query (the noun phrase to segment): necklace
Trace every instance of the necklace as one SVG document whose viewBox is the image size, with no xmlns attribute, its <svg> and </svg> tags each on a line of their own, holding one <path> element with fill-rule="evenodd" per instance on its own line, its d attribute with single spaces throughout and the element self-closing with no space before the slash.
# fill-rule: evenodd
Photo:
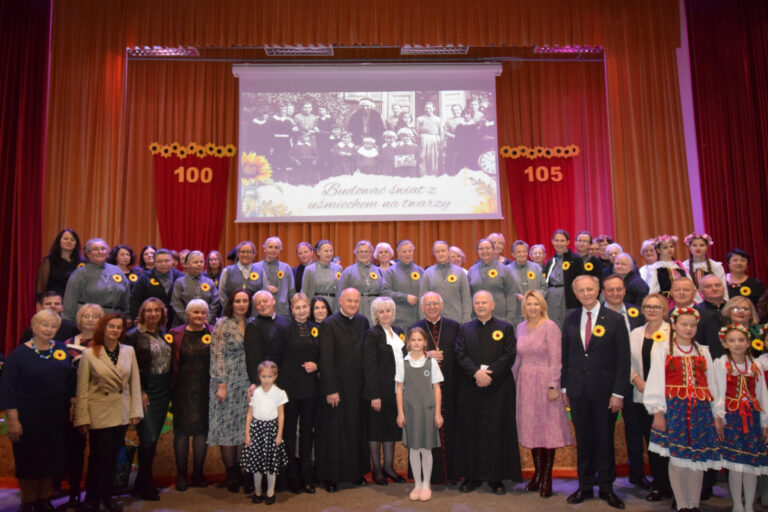
<svg viewBox="0 0 768 512">
<path fill-rule="evenodd" d="M 678 344 L 676 340 L 675 339 L 674 343 L 678 350 L 685 355 L 688 355 L 692 353 L 695 347 L 694 348 L 693 342 L 690 346 L 689 350 L 687 351 L 683 350 L 681 346 Z"/>
<path fill-rule="evenodd" d="M 34 343 L 34 340 L 30 340 L 32 347 L 34 351 L 41 359 L 46 360 L 50 359 L 52 357 L 54 345 L 49 342 L 49 348 L 45 350 L 39 350 Z"/>
<path fill-rule="evenodd" d="M 744 376 L 749 375 L 749 369 L 750 371 L 749 365 L 749 361 L 745 360 L 744 364 L 745 366 L 744 371 L 741 371 L 738 366 L 739 363 L 736 363 L 736 362 L 732 360 L 733 366 L 737 373 Z"/>
</svg>

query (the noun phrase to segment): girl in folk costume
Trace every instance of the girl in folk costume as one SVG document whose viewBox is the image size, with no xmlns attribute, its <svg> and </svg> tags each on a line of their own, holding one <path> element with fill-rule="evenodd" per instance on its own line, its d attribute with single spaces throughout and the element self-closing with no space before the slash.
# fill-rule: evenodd
<svg viewBox="0 0 768 512">
<path fill-rule="evenodd" d="M 715 361 L 715 376 L 718 388 L 725 396 L 725 419 L 716 418 L 716 428 L 721 439 L 721 451 L 725 467 L 729 468 L 729 485 L 733 503 L 733 512 L 752 511 L 756 492 L 758 475 L 768 474 L 768 397 L 765 382 L 765 377 L 750 353 L 750 338 L 748 330 L 743 326 L 736 324 L 729 324 L 720 329 L 719 337 L 727 353 Z M 742 504 L 742 489 L 744 500 Z"/>
<path fill-rule="evenodd" d="M 648 412 L 654 416 L 649 450 L 669 458 L 669 475 L 678 510 L 687 511 L 698 510 L 704 470 L 722 468 L 714 417 L 724 417 L 724 397 L 718 391 L 713 364 L 708 348 L 693 341 L 700 315 L 694 308 L 675 308 L 671 314 L 672 333 L 668 343 L 660 342 L 652 349 L 650 370 L 644 391 L 643 402 Z"/>
<path fill-rule="evenodd" d="M 711 236 L 705 233 L 691 233 L 685 237 L 684 242 L 689 249 L 689 259 L 683 262 L 684 267 L 698 289 L 701 279 L 706 275 L 713 274 L 720 278 L 723 283 L 724 288 L 727 289 L 727 284 L 724 269 L 722 263 L 713 260 L 708 257 L 708 248 L 714 244 Z M 701 302 L 701 298 L 697 296 L 696 303 Z"/>
<path fill-rule="evenodd" d="M 679 240 L 677 236 L 664 234 L 655 238 L 654 245 L 656 251 L 658 255 L 658 260 L 654 263 L 648 266 L 649 286 L 650 290 L 649 293 L 661 293 L 668 298 L 672 282 L 677 278 L 687 276 L 687 272 L 681 263 L 674 259 L 674 255 L 675 245 Z"/>
</svg>

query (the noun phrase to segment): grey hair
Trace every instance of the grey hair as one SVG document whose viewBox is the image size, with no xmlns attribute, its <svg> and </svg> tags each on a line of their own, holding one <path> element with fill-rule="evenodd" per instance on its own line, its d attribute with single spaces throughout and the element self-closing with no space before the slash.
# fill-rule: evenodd
<svg viewBox="0 0 768 512">
<path fill-rule="evenodd" d="M 263 245 L 263 248 L 267 248 L 265 247 L 271 242 L 277 242 L 279 246 L 279 249 L 282 250 L 283 246 L 282 242 L 280 238 L 276 236 L 273 236 L 266 239 Z"/>
<path fill-rule="evenodd" d="M 201 308 L 205 310 L 207 315 L 209 314 L 210 310 L 208 303 L 201 299 L 192 299 L 186 306 L 185 311 L 188 315 L 191 310 L 197 308 Z"/>
<path fill-rule="evenodd" d="M 92 238 L 88 240 L 87 240 L 84 246 L 84 251 L 87 253 L 89 250 L 90 246 L 91 246 L 98 243 L 99 244 L 103 244 L 106 248 L 107 251 L 110 251 L 110 248 L 108 244 L 101 238 Z"/>
<path fill-rule="evenodd" d="M 391 305 L 393 313 L 394 315 L 396 312 L 396 305 L 393 299 L 389 297 L 384 296 L 380 296 L 373 300 L 371 304 L 371 317 L 375 325 L 379 325 L 377 314 L 384 305 Z"/>
</svg>

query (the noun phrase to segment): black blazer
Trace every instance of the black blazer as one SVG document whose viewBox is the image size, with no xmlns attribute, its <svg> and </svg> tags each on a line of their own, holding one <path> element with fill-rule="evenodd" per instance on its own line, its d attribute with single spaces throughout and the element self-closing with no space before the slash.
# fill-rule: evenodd
<svg viewBox="0 0 768 512">
<path fill-rule="evenodd" d="M 569 397 L 576 399 L 583 398 L 595 400 L 605 399 L 606 403 L 611 394 L 623 395 L 625 399 L 632 399 L 625 394 L 630 370 L 630 349 L 628 332 L 622 315 L 601 305 L 592 327 L 602 326 L 606 332 L 601 336 L 592 335 L 589 346 L 585 352 L 580 330 L 580 321 L 583 308 L 574 311 L 566 318 L 563 328 L 561 385 L 565 388 Z"/>
<path fill-rule="evenodd" d="M 167 319 L 166 328 L 172 325 L 175 314 L 173 309 L 170 305 L 174 284 L 177 279 L 181 278 L 184 274 L 173 267 L 170 272 L 170 292 L 166 293 L 165 289 L 156 277 L 156 269 L 153 268 L 142 273 L 135 284 L 130 296 L 130 313 L 131 319 L 136 319 L 138 315 L 139 309 L 145 300 L 152 297 L 157 298 L 165 304 L 167 311 Z M 153 285 L 153 280 L 158 283 Z"/>
<path fill-rule="evenodd" d="M 626 290 L 625 301 L 632 304 L 641 304 L 643 299 L 649 294 L 649 286 L 640 276 L 636 270 L 632 270 L 623 278 Z"/>
<path fill-rule="evenodd" d="M 283 353 L 291 320 L 281 315 L 276 314 L 274 319 L 260 316 L 255 317 L 247 323 L 244 338 L 244 348 L 246 360 L 246 367 L 251 383 L 259 384 L 258 373 L 258 365 L 266 359 L 276 363 L 279 369 L 283 361 Z"/>
<path fill-rule="evenodd" d="M 395 396 L 395 358 L 391 348 L 387 343 L 386 333 L 380 325 L 376 325 L 366 332 L 363 343 L 363 355 L 364 383 L 363 396 L 365 400 L 381 399 L 393 401 Z M 405 343 L 403 330 L 392 324 L 392 331 L 401 337 Z M 408 353 L 405 344 L 402 351 L 404 356 Z"/>
<path fill-rule="evenodd" d="M 125 345 L 133 346 L 137 362 L 143 391 L 148 377 L 151 372 L 152 354 L 150 344 L 148 338 L 144 336 L 135 327 L 129 330 L 122 341 Z M 166 332 L 161 327 L 159 330 L 159 335 L 162 339 Z M 171 357 L 171 362 L 173 365 L 173 357 Z"/>
<path fill-rule="evenodd" d="M 708 347 L 713 361 L 726 353 L 719 339 L 719 330 L 726 322 L 722 315 L 717 307 L 705 301 L 693 307 L 700 312 L 700 318 L 697 327 L 697 332 L 694 339 L 699 343 Z"/>
<path fill-rule="evenodd" d="M 292 319 L 287 331 L 283 353 L 283 362 L 279 369 L 278 384 L 288 395 L 290 400 L 297 400 L 307 398 L 318 394 L 319 390 L 318 371 L 307 373 L 302 366 L 305 362 L 313 362 L 319 365 L 319 329 L 318 324 L 308 321 L 307 326 L 309 330 L 309 336 L 300 336 L 299 324 Z"/>
<path fill-rule="evenodd" d="M 503 337 L 496 344 L 494 357 L 488 368 L 491 372 L 492 385 L 485 389 L 491 391 L 499 388 L 509 379 L 513 379 L 511 370 L 516 356 L 516 342 L 515 329 L 511 324 L 493 317 L 488 323 L 490 327 L 484 331 L 489 332 L 501 331 Z M 474 386 L 474 375 L 480 368 L 481 361 L 480 350 L 481 341 L 487 342 L 487 339 L 481 340 L 483 330 L 478 319 L 461 324 L 455 348 L 458 365 L 468 382 Z"/>
<path fill-rule="evenodd" d="M 576 277 L 583 275 L 591 275 L 597 277 L 602 284 L 602 262 L 597 258 L 591 255 L 585 263 L 578 254 L 568 249 L 563 255 L 563 261 L 569 262 L 569 268 L 563 271 L 566 308 L 569 309 L 577 308 L 581 306 L 573 291 L 572 284 Z M 544 270 L 544 274 L 548 282 L 556 260 L 553 256 L 546 264 Z M 585 265 L 589 263 L 593 267 L 589 270 L 585 270 Z"/>
</svg>

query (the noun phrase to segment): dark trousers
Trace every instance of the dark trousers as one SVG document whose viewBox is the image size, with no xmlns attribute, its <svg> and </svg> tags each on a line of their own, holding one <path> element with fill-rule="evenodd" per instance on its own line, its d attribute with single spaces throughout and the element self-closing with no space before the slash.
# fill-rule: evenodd
<svg viewBox="0 0 768 512">
<path fill-rule="evenodd" d="M 67 435 L 67 459 L 66 474 L 70 489 L 70 495 L 79 494 L 81 489 L 81 483 L 84 464 L 84 453 L 87 440 L 87 436 L 80 433 L 78 429 L 69 424 Z"/>
<path fill-rule="evenodd" d="M 312 483 L 312 456 L 315 424 L 318 402 L 318 396 L 289 401 L 284 407 L 285 419 L 283 437 L 288 455 L 289 464 L 287 470 L 287 475 L 289 479 L 297 481 L 301 478 L 305 484 Z M 297 431 L 297 425 L 299 437 L 298 445 L 299 449 L 299 460 L 296 459 Z"/>
<path fill-rule="evenodd" d="M 644 471 L 644 462 L 643 455 L 644 451 L 643 438 L 643 432 L 640 425 L 639 414 L 647 415 L 645 410 L 638 412 L 636 405 L 632 400 L 632 390 L 630 389 L 624 395 L 624 404 L 622 410 L 622 416 L 625 428 L 625 437 L 627 448 L 628 463 L 631 475 L 643 475 Z"/>
<path fill-rule="evenodd" d="M 87 486 L 87 499 L 92 502 L 111 499 L 112 489 L 119 450 L 124 445 L 126 426 L 117 426 L 103 429 L 90 429 L 89 434 L 89 444 L 90 450 L 88 463 Z"/>
<path fill-rule="evenodd" d="M 671 493 L 671 488 L 669 480 L 668 468 L 669 458 L 660 455 L 654 452 L 648 451 L 648 456 L 651 473 L 653 478 L 652 489 L 665 493 Z M 649 414 L 643 404 L 639 403 L 633 403 L 639 421 L 642 435 L 646 442 L 650 443 L 651 427 L 653 420 L 653 416 Z"/>
<path fill-rule="evenodd" d="M 593 492 L 593 487 L 598 484 L 600 491 L 611 491 L 616 477 L 614 438 L 615 423 L 617 415 L 608 409 L 609 395 L 596 400 L 583 397 L 576 399 L 569 397 L 572 417 L 575 429 L 577 444 L 577 469 L 580 489 L 584 491 Z"/>
</svg>

